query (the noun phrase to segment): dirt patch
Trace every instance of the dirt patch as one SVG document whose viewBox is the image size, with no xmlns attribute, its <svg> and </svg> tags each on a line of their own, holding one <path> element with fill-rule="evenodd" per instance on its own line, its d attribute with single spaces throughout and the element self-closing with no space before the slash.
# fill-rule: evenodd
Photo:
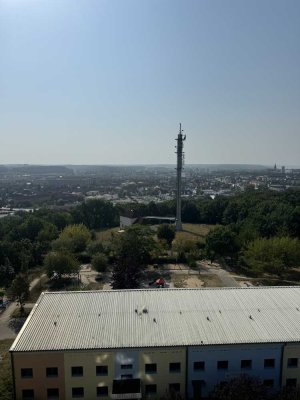
<svg viewBox="0 0 300 400">
<path fill-rule="evenodd" d="M 171 281 L 173 284 L 175 288 L 198 288 L 203 287 L 204 283 L 204 282 L 199 275 L 182 275 L 184 274 L 178 275 L 172 274 L 171 277 Z"/>
<path fill-rule="evenodd" d="M 188 268 L 187 264 L 179 263 L 166 263 L 168 264 L 163 264 L 162 267 L 163 270 L 189 270 L 189 266 Z"/>
<path fill-rule="evenodd" d="M 204 283 L 203 287 L 222 287 L 224 286 L 220 278 L 216 275 L 208 275 L 202 274 L 201 273 L 200 278 Z"/>
</svg>

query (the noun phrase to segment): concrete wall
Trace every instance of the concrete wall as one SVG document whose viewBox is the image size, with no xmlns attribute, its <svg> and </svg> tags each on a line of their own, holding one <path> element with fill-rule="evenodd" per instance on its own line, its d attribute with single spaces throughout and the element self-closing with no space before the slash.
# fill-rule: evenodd
<svg viewBox="0 0 300 400">
<path fill-rule="evenodd" d="M 271 379 L 274 380 L 274 390 L 279 389 L 281 383 L 280 379 L 281 367 L 282 345 L 271 344 L 253 345 L 247 345 L 213 346 L 189 347 L 188 352 L 188 378 L 187 382 L 188 390 L 188 397 L 191 398 L 196 394 L 200 398 L 205 398 L 213 389 L 216 384 L 227 381 L 243 373 L 254 376 L 259 377 L 262 381 Z M 205 361 L 205 369 L 202 371 L 194 371 L 194 362 Z M 264 368 L 264 359 L 275 359 L 275 368 Z M 241 360 L 252 360 L 252 365 L 251 369 L 241 369 Z M 228 360 L 228 370 L 218 370 L 217 365 L 218 361 L 224 361 Z M 197 390 L 197 393 L 193 393 L 193 381 L 202 381 L 201 388 Z"/>
<path fill-rule="evenodd" d="M 296 379 L 296 385 L 299 386 L 300 384 L 300 344 L 287 344 L 284 348 L 282 364 L 282 386 L 285 386 L 290 383 L 286 381 L 292 379 Z M 288 359 L 292 359 L 291 358 L 295 359 L 296 357 L 297 361 L 297 366 L 289 366 Z"/>
<path fill-rule="evenodd" d="M 13 359 L 15 375 L 16 399 L 21 400 L 22 398 L 22 389 L 34 389 L 35 399 L 47 399 L 47 388 L 58 388 L 61 400 L 65 398 L 65 386 L 64 363 L 64 358 L 63 353 L 51 352 L 45 353 L 13 353 Z M 46 377 L 46 367 L 58 367 L 58 377 Z M 33 368 L 33 378 L 21 378 L 21 368 Z"/>
<path fill-rule="evenodd" d="M 96 398 L 96 390 L 97 386 L 108 386 L 108 395 L 112 394 L 112 382 L 115 374 L 114 359 L 114 351 L 78 351 L 74 352 L 65 352 L 64 356 L 65 374 L 65 400 L 72 399 L 72 387 L 84 387 L 84 399 L 91 399 Z M 96 365 L 107 365 L 108 369 L 108 376 L 96 376 Z M 83 366 L 83 377 L 72 377 L 71 368 L 75 366 Z"/>
</svg>

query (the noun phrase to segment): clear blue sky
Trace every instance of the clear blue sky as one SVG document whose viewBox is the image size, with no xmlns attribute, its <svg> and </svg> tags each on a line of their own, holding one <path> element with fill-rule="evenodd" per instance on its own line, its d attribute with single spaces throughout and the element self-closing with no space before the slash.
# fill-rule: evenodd
<svg viewBox="0 0 300 400">
<path fill-rule="evenodd" d="M 187 134 L 186 149 L 186 163 L 248 163 L 300 165 L 300 0 L 28 0 L 0 0 L 0 163 L 93 164 L 175 163 L 174 147 L 180 120 Z"/>
</svg>

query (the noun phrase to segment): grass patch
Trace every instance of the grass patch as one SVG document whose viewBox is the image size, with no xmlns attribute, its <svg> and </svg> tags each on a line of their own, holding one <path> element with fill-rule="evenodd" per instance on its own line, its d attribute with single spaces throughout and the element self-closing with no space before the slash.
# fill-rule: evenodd
<svg viewBox="0 0 300 400">
<path fill-rule="evenodd" d="M 11 369 L 11 364 L 10 359 L 9 350 L 14 340 L 9 339 L 0 341 L 0 354 L 1 358 L 0 365 L 0 400 L 11 400 L 13 397 L 13 387 Z"/>
<path fill-rule="evenodd" d="M 84 290 L 102 290 L 103 288 L 103 283 L 101 282 L 90 282 L 88 285 L 84 286 Z"/>
<path fill-rule="evenodd" d="M 115 228 L 103 229 L 102 229 L 96 232 L 96 239 L 102 241 L 110 241 L 112 238 L 113 234 L 117 234 L 120 228 L 118 227 L 113 227 Z"/>
<path fill-rule="evenodd" d="M 183 230 L 179 232 L 176 232 L 176 236 L 175 240 L 188 240 L 199 241 L 203 241 L 205 237 L 211 230 L 215 229 L 217 225 L 199 224 L 189 224 L 185 223 L 184 225 L 183 223 Z"/>
</svg>

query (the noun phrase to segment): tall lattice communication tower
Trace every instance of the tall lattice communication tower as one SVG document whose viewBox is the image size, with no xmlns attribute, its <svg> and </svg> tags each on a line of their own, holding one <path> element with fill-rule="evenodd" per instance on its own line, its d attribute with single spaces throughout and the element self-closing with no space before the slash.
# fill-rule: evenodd
<svg viewBox="0 0 300 400">
<path fill-rule="evenodd" d="M 184 160 L 183 145 L 183 143 L 186 139 L 186 135 L 182 135 L 183 131 L 181 127 L 181 122 L 178 136 L 176 140 L 177 142 L 176 150 L 177 158 L 177 166 L 176 170 L 177 170 L 176 192 L 176 231 L 181 231 L 182 229 L 181 212 L 181 201 L 182 179 L 182 172 Z"/>
</svg>

